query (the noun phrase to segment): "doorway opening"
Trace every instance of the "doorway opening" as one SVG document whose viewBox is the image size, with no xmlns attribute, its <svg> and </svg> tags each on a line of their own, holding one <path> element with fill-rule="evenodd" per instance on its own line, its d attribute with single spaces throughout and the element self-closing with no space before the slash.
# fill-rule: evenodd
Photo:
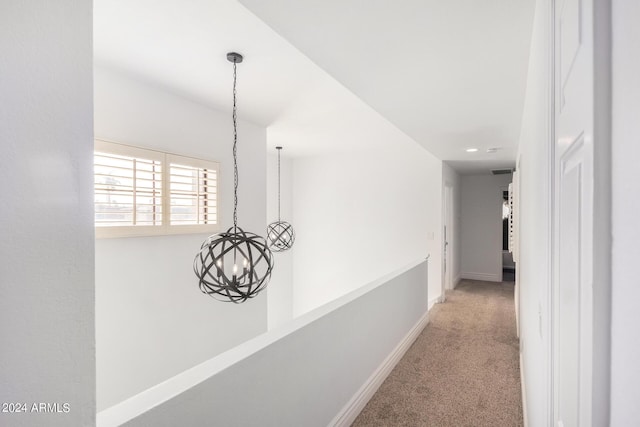
<svg viewBox="0 0 640 427">
<path fill-rule="evenodd" d="M 502 191 L 502 220 L 503 224 L 502 229 L 502 282 L 515 282 L 515 263 L 512 255 L 509 251 L 509 220 L 511 213 L 511 208 L 509 202 L 509 191 Z"/>
</svg>

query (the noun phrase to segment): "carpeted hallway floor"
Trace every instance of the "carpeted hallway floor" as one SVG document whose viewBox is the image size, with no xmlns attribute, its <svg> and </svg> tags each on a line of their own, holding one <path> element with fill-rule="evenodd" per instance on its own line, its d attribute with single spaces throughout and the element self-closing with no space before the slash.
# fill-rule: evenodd
<svg viewBox="0 0 640 427">
<path fill-rule="evenodd" d="M 512 281 L 502 283 L 462 280 L 455 290 L 447 292 L 447 302 L 433 306 L 430 316 L 430 322 L 352 425 L 357 427 L 382 426 L 435 426 L 523 426 L 519 364 L 519 351 L 516 330 Z"/>
</svg>

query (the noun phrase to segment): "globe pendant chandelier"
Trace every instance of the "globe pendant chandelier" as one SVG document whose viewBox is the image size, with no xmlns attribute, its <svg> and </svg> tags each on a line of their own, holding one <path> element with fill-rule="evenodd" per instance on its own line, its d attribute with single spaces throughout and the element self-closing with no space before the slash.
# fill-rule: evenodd
<svg viewBox="0 0 640 427">
<path fill-rule="evenodd" d="M 278 220 L 269 224 L 267 232 L 267 240 L 270 249 L 275 252 L 282 252 L 288 250 L 292 247 L 295 240 L 295 233 L 291 224 L 281 220 L 280 209 L 280 168 L 281 170 L 280 161 L 280 154 L 282 149 L 281 145 L 276 147 L 278 154 Z"/>
<path fill-rule="evenodd" d="M 235 52 L 227 53 L 227 59 L 233 63 L 233 121 L 234 137 L 233 148 L 234 170 L 234 202 L 233 225 L 227 231 L 210 236 L 202 245 L 194 260 L 194 271 L 199 280 L 199 287 L 202 292 L 221 301 L 240 303 L 254 297 L 267 286 L 273 269 L 273 255 L 264 238 L 256 234 L 244 231 L 237 224 L 238 186 L 236 85 L 237 78 L 236 66 L 243 61 L 243 56 Z"/>
</svg>

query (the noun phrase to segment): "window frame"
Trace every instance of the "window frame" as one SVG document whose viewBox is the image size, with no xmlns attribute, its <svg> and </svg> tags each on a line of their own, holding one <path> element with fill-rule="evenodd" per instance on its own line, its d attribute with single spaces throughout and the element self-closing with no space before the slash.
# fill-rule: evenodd
<svg viewBox="0 0 640 427">
<path fill-rule="evenodd" d="M 94 226 L 96 239 L 131 237 L 141 237 L 188 234 L 207 233 L 211 234 L 220 230 L 220 167 L 219 162 L 205 159 L 197 158 L 124 144 L 99 138 L 94 138 L 94 157 L 97 152 L 159 161 L 161 168 L 161 183 L 162 213 L 159 225 L 134 225 L 112 226 L 99 226 L 95 224 L 95 200 L 94 203 Z M 214 170 L 216 175 L 215 193 L 216 207 L 216 219 L 214 224 L 171 224 L 171 206 L 170 173 L 171 163 L 202 169 Z M 95 190 L 95 170 L 94 172 L 94 192 Z"/>
</svg>

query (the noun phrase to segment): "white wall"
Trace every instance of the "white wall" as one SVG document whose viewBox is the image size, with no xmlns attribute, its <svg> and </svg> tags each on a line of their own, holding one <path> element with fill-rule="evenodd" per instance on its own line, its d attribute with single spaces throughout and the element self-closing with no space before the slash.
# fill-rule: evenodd
<svg viewBox="0 0 640 427">
<path fill-rule="evenodd" d="M 640 3 L 626 0 L 614 0 L 612 25 L 613 31 L 613 51 L 612 55 L 613 87 L 612 202 L 613 239 L 612 256 L 612 319 L 611 344 L 611 426 L 635 425 L 640 418 L 640 407 L 637 396 L 637 387 L 640 382 L 640 342 L 637 338 L 637 327 L 640 323 L 640 312 L 638 305 L 640 294 L 637 266 L 640 255 L 640 228 L 637 223 L 640 210 L 640 176 L 637 163 L 640 158 L 640 145 L 637 138 L 640 133 L 640 61 L 638 50 L 640 43 L 640 32 L 637 22 L 640 15 Z"/>
<path fill-rule="evenodd" d="M 201 293 L 192 269 L 193 257 L 207 235 L 198 234 L 159 237 L 102 239 L 96 241 L 96 324 L 98 409 L 104 409 L 267 330 L 267 297 L 263 294 L 241 305 L 219 302 Z M 97 67 L 95 71 L 95 135 L 100 138 L 185 155 L 220 161 L 221 224 L 223 228 L 231 225 L 233 205 L 232 123 L 229 112 L 217 112 L 109 70 Z M 239 191 L 238 224 L 246 230 L 264 235 L 266 220 L 265 176 L 266 170 L 266 129 L 240 121 L 238 146 L 239 168 Z"/>
<path fill-rule="evenodd" d="M 270 331 L 125 402 L 98 414 L 98 427 L 133 426 L 253 426 L 276 427 L 287 426 L 324 427 L 328 425 L 350 425 L 364 405 L 428 322 L 427 299 L 427 263 L 423 260 L 418 260 L 292 321 L 282 328 Z"/>
<path fill-rule="evenodd" d="M 511 181 L 512 175 L 477 175 L 473 176 L 462 176 L 461 183 L 461 278 L 492 281 L 502 281 L 502 236 L 503 232 L 502 213 L 503 198 L 502 193 Z"/>
<path fill-rule="evenodd" d="M 520 209 L 519 213 L 520 235 L 520 253 L 517 265 L 520 306 L 519 312 L 521 365 L 525 389 L 525 406 L 528 425 L 533 427 L 551 425 L 549 400 L 552 386 L 548 381 L 550 365 L 549 330 L 551 267 L 549 254 L 552 249 L 550 232 L 551 228 L 550 211 L 551 187 L 550 178 L 552 173 L 550 151 L 552 139 L 550 128 L 551 106 L 549 61 L 550 43 L 549 37 L 550 7 L 548 0 L 537 1 L 533 29 L 527 87 L 519 148 L 519 155 Z"/>
<path fill-rule="evenodd" d="M 429 269 L 429 296 L 432 304 L 441 296 L 441 240 L 442 162 L 391 126 L 381 126 L 381 134 L 388 137 L 387 147 L 295 159 L 293 167 L 293 207 L 297 238 L 293 253 L 294 315 L 298 315 L 321 305 L 398 268 L 410 261 L 430 254 Z"/>
<path fill-rule="evenodd" d="M 292 260 L 295 243 L 294 247 L 288 251 L 280 252 L 274 252 L 274 268 L 270 282 L 267 288 L 268 326 L 270 330 L 285 323 L 293 318 L 293 305 Z M 280 208 L 281 220 L 289 222 L 296 231 L 296 225 L 292 213 L 292 160 L 284 155 L 286 148 L 284 146 L 281 155 L 281 204 Z M 267 224 L 278 220 L 278 165 L 277 154 L 271 152 L 267 157 Z"/>
<path fill-rule="evenodd" d="M 95 424 L 95 379 L 93 245 L 92 96 L 92 2 L 67 0 L 52 2 L 7 0 L 2 2 L 0 19 L 0 215 L 0 403 L 27 403 L 27 413 L 0 413 L 0 426 L 90 426 Z M 61 412 L 45 413 L 31 412 L 33 403 L 57 404 Z"/>
<path fill-rule="evenodd" d="M 442 166 L 443 196 L 444 198 L 444 187 L 447 186 L 451 187 L 452 195 L 452 205 L 451 209 L 452 223 L 452 229 L 448 231 L 449 235 L 449 245 L 448 249 L 452 255 L 451 265 L 452 277 L 452 286 L 455 287 L 461 278 L 461 250 L 462 246 L 461 231 L 461 220 L 462 216 L 461 203 L 461 176 L 444 161 Z M 443 198 L 443 205 L 447 202 Z M 446 220 L 443 216 L 443 222 Z"/>
</svg>

